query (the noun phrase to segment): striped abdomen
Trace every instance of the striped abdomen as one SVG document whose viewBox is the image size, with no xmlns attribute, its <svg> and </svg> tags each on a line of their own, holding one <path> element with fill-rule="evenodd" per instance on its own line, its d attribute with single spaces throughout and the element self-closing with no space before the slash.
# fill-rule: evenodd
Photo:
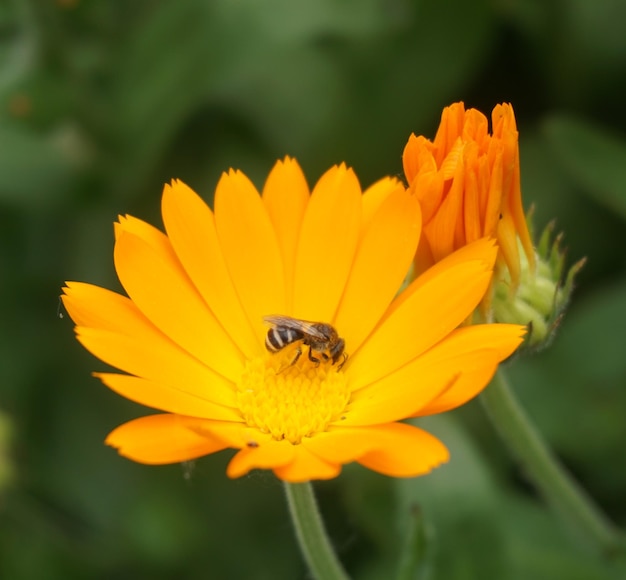
<svg viewBox="0 0 626 580">
<path fill-rule="evenodd" d="M 285 326 L 279 326 L 271 327 L 268 331 L 265 340 L 265 345 L 268 351 L 273 352 L 277 352 L 289 345 L 304 338 L 304 334 L 299 330 Z"/>
</svg>

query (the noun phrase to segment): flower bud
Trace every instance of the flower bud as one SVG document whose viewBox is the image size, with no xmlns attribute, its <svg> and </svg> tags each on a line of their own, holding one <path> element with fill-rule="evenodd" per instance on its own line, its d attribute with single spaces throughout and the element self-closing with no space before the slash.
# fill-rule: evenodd
<svg viewBox="0 0 626 580">
<path fill-rule="evenodd" d="M 585 259 L 579 260 L 564 274 L 566 252 L 561 246 L 563 234 L 554 235 L 554 221 L 543 230 L 536 250 L 535 261 L 535 268 L 531 267 L 524 253 L 520 251 L 520 276 L 517 284 L 513 285 L 509 271 L 502 268 L 497 271 L 494 277 L 491 318 L 495 322 L 515 323 L 529 325 L 529 330 L 525 344 L 528 348 L 543 348 L 549 344 L 555 333 L 572 292 L 574 279 L 585 263 Z"/>
</svg>

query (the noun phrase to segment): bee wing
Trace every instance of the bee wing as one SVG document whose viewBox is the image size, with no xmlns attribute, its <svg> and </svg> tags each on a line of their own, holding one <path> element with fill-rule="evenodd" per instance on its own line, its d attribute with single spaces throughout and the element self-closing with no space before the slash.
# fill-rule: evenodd
<svg viewBox="0 0 626 580">
<path fill-rule="evenodd" d="M 262 319 L 266 322 L 276 326 L 282 326 L 300 331 L 304 334 L 323 340 L 327 337 L 317 328 L 317 323 L 298 319 L 283 315 L 267 315 Z"/>
</svg>

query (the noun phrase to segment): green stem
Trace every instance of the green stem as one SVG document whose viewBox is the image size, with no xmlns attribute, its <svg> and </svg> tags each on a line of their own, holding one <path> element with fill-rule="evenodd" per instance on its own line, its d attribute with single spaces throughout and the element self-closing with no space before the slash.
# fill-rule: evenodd
<svg viewBox="0 0 626 580">
<path fill-rule="evenodd" d="M 285 483 L 285 488 L 289 509 L 295 529 L 298 541 L 305 560 L 314 578 L 318 580 L 348 580 L 348 576 L 343 569 L 333 550 L 321 519 L 311 484 L 307 483 L 295 484 Z"/>
<path fill-rule="evenodd" d="M 481 401 L 496 428 L 547 502 L 558 510 L 606 557 L 616 559 L 620 557 L 626 546 L 625 540 L 619 531 L 560 463 L 548 447 L 517 401 L 507 382 L 503 371 L 499 370 L 490 385 L 481 395 Z"/>
</svg>

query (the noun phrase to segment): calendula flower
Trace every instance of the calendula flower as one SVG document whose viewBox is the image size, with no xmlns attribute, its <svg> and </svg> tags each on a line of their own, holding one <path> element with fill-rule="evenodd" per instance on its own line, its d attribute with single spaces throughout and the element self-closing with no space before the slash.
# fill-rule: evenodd
<svg viewBox="0 0 626 580">
<path fill-rule="evenodd" d="M 438 439 L 418 428 L 398 421 L 409 417 L 441 412 L 464 403 L 486 386 L 498 364 L 520 344 L 523 327 L 505 324 L 457 328 L 479 302 L 489 284 L 497 250 L 492 241 L 479 240 L 438 263 L 396 296 L 419 244 L 421 217 L 419 201 L 394 179 L 384 179 L 362 193 L 354 172 L 343 165 L 329 169 L 310 192 L 298 163 L 288 158 L 275 164 L 260 195 L 245 175 L 233 170 L 221 177 L 215 193 L 214 212 L 180 180 L 165 186 L 161 203 L 165 234 L 141 220 L 126 215 L 116 223 L 115 268 L 128 297 L 88 284 L 68 281 L 62 300 L 75 323 L 78 340 L 96 357 L 127 374 L 96 373 L 109 388 L 132 400 L 162 412 L 123 423 L 105 441 L 130 459 L 150 465 L 187 461 L 228 448 L 238 450 L 228 465 L 228 476 L 238 477 L 255 468 L 270 469 L 282 480 L 295 482 L 336 477 L 345 463 L 355 462 L 390 476 L 419 476 L 448 459 L 448 451 Z M 269 316 L 329 324 L 339 335 L 320 345 L 305 333 L 294 335 L 264 320 Z M 339 338 L 345 340 L 344 356 L 331 356 Z"/>
<path fill-rule="evenodd" d="M 521 198 L 518 133 L 511 104 L 502 104 L 495 107 L 492 113 L 492 128 L 490 134 L 487 117 L 475 109 L 466 109 L 461 101 L 444 109 L 440 125 L 434 141 L 412 134 L 405 147 L 403 155 L 404 172 L 412 192 L 422 203 L 424 229 L 416 257 L 416 273 L 420 272 L 461 247 L 485 236 L 497 239 L 499 251 L 498 266 L 507 269 L 513 290 L 519 282 L 521 271 L 518 239 L 521 244 L 528 264 L 533 270 L 535 259 L 532 242 L 526 221 Z"/>
</svg>

